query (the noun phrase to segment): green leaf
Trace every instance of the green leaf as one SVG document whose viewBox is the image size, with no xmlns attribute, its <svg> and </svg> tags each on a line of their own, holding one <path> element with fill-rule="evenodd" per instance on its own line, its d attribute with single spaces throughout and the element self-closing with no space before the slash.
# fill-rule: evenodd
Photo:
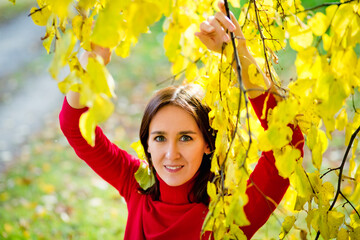
<svg viewBox="0 0 360 240">
<path fill-rule="evenodd" d="M 141 161 L 139 168 L 136 172 L 135 174 L 135 178 L 138 183 L 142 189 L 146 190 L 152 186 L 155 182 L 155 178 L 151 171 L 147 162 L 145 161 Z"/>
</svg>

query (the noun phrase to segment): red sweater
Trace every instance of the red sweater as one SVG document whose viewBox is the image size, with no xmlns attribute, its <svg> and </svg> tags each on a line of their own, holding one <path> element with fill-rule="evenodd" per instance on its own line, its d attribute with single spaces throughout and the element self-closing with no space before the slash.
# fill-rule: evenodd
<svg viewBox="0 0 360 240">
<path fill-rule="evenodd" d="M 169 186 L 158 177 L 160 184 L 160 201 L 153 201 L 150 196 L 141 194 L 138 190 L 139 186 L 134 176 L 139 166 L 139 160 L 135 157 L 122 150 L 108 140 L 99 127 L 96 128 L 95 146 L 91 147 L 83 138 L 79 129 L 79 118 L 86 109 L 75 109 L 70 107 L 65 98 L 60 115 L 60 121 L 61 129 L 78 156 L 86 162 L 96 173 L 118 190 L 127 202 L 128 216 L 125 234 L 125 239 L 138 240 L 142 239 L 173 240 L 179 239 L 196 240 L 200 239 L 200 232 L 205 217 L 208 212 L 208 206 L 201 203 L 189 203 L 187 196 L 193 184 L 193 179 L 178 187 Z M 257 187 L 250 183 L 246 192 L 250 201 L 243 208 L 251 225 L 241 228 L 249 240 L 254 234 L 267 220 L 276 207 L 272 202 L 265 199 L 258 189 L 279 204 L 289 185 L 289 181 L 279 176 L 274 161 L 273 152 L 263 152 L 255 168 L 250 177 Z M 265 94 L 250 100 L 259 119 L 262 114 L 262 108 L 267 94 Z M 302 151 L 303 145 L 303 135 L 297 126 L 294 130 L 291 144 Z M 273 108 L 277 103 L 271 94 L 266 108 Z M 263 127 L 267 129 L 267 120 L 260 120 Z M 211 234 L 206 232 L 204 240 Z"/>
</svg>

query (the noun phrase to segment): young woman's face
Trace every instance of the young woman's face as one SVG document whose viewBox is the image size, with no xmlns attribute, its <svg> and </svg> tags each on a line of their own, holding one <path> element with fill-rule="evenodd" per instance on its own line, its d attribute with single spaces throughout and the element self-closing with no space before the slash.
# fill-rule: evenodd
<svg viewBox="0 0 360 240">
<path fill-rule="evenodd" d="M 171 186 L 178 186 L 183 184 L 192 178 L 200 167 L 204 153 L 210 153 L 210 150 L 194 118 L 188 112 L 177 106 L 171 105 L 166 105 L 157 112 L 151 121 L 149 128 L 148 151 L 151 155 L 151 159 L 155 168 L 161 179 Z"/>
</svg>

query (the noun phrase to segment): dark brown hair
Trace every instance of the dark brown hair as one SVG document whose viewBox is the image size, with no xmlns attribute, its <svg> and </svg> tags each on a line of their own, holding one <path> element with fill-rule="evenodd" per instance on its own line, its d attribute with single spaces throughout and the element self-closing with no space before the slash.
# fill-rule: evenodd
<svg viewBox="0 0 360 240">
<path fill-rule="evenodd" d="M 162 89 L 155 93 L 155 94 L 149 102 L 145 110 L 140 129 L 140 140 L 143 146 L 147 160 L 148 160 L 150 168 L 154 175 L 156 177 L 156 171 L 152 163 L 150 154 L 148 150 L 149 127 L 151 121 L 160 108 L 170 104 L 180 107 L 192 115 L 202 133 L 204 138 L 210 149 L 213 152 L 215 148 L 215 140 L 216 134 L 209 124 L 209 119 L 208 115 L 210 108 L 202 103 L 201 99 L 203 96 L 202 92 L 198 86 L 190 84 L 182 86 L 172 86 Z M 209 155 L 204 154 L 201 165 L 198 171 L 199 172 L 194 182 L 194 185 L 190 193 L 192 197 L 188 196 L 189 201 L 191 198 L 194 202 L 203 203 L 208 206 L 209 201 L 209 197 L 207 193 L 207 182 L 212 179 L 214 175 L 210 170 L 212 153 Z M 155 178 L 155 184 L 147 190 L 140 189 L 141 193 L 151 195 L 154 200 L 158 200 L 160 195 L 158 179 Z"/>
</svg>

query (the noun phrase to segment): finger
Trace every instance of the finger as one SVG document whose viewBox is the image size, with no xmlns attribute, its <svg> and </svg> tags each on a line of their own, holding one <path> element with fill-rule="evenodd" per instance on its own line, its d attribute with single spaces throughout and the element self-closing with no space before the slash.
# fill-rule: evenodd
<svg viewBox="0 0 360 240">
<path fill-rule="evenodd" d="M 217 49 L 216 48 L 214 42 L 214 40 L 212 39 L 206 34 L 202 32 L 195 32 L 195 36 L 199 38 L 199 39 L 208 49 L 216 51 L 220 51 Z"/>
<path fill-rule="evenodd" d="M 237 36 L 244 37 L 243 32 L 242 34 L 241 28 L 236 18 L 232 12 L 230 10 L 230 14 L 231 22 L 233 23 L 236 28 L 236 30 L 234 30 L 234 32 Z M 221 0 L 218 2 L 218 6 L 221 12 L 226 16 L 227 16 L 225 5 L 223 0 Z"/>
<path fill-rule="evenodd" d="M 215 16 L 210 16 L 207 21 L 208 21 L 210 25 L 214 27 L 215 31 L 214 30 L 214 35 L 216 35 L 217 41 L 221 41 L 228 42 L 231 40 L 229 36 L 226 31 L 226 29 L 221 23 Z"/>
<path fill-rule="evenodd" d="M 200 31 L 207 33 L 211 33 L 215 31 L 215 28 L 213 26 L 212 27 L 208 21 L 205 21 L 201 23 L 200 26 Z"/>
<path fill-rule="evenodd" d="M 225 29 L 227 29 L 232 32 L 236 30 L 236 26 L 234 24 L 224 13 L 220 12 L 216 12 L 215 15 L 215 17 Z"/>
<path fill-rule="evenodd" d="M 221 12 L 225 14 L 226 14 L 226 10 L 224 1 L 223 0 L 219 0 L 221 1 L 218 1 L 218 6 Z"/>
</svg>

